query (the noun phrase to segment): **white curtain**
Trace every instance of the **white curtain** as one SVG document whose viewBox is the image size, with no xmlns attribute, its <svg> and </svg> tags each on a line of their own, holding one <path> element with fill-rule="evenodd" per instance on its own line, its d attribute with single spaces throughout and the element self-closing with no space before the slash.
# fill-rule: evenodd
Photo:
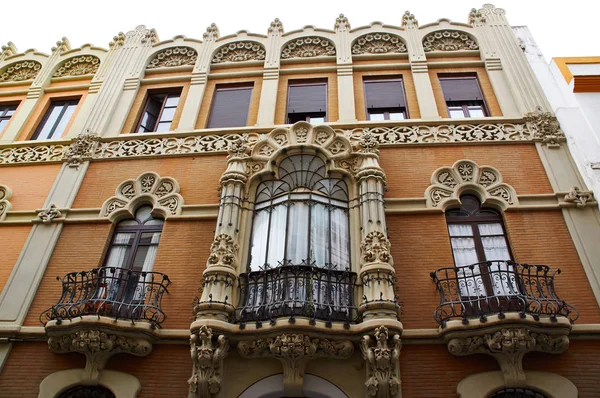
<svg viewBox="0 0 600 398">
<path fill-rule="evenodd" d="M 451 243 L 456 267 L 460 267 L 474 264 L 479 262 L 473 237 L 473 233 L 471 225 L 455 224 L 449 224 L 448 227 L 451 238 Z M 481 279 L 479 267 L 475 266 L 473 270 L 467 268 L 463 268 L 457 272 L 460 294 L 464 296 L 482 296 L 486 294 L 485 288 Z"/>
<path fill-rule="evenodd" d="M 288 231 L 289 235 L 287 245 L 287 259 L 291 261 L 292 264 L 301 264 L 303 260 L 307 259 L 308 255 L 308 204 L 303 202 L 292 202 L 289 207 L 289 222 Z"/>
<path fill-rule="evenodd" d="M 333 208 L 330 214 L 331 220 L 331 260 L 332 264 L 343 270 L 350 267 L 349 238 L 348 213 L 343 210 L 338 208 Z"/>
<path fill-rule="evenodd" d="M 315 261 L 317 267 L 324 267 L 329 260 L 328 257 L 328 246 L 329 216 L 325 205 L 317 203 L 312 206 L 311 213 L 311 233 L 310 237 L 311 243 L 311 260 Z"/>
<path fill-rule="evenodd" d="M 273 207 L 271 214 L 271 218 L 269 235 L 269 251 L 266 262 L 273 268 L 277 267 L 280 261 L 282 261 L 284 257 L 285 242 L 286 236 L 286 226 L 287 206 L 283 204 Z M 265 245 L 266 243 L 266 235 L 265 237 Z"/>
<path fill-rule="evenodd" d="M 488 223 L 478 225 L 485 254 L 487 261 L 492 261 L 490 268 L 491 281 L 495 295 L 513 295 L 518 293 L 514 268 L 503 262 L 511 259 L 501 223 Z"/>
<path fill-rule="evenodd" d="M 117 233 L 113 241 L 105 267 L 123 268 L 129 255 L 131 247 L 130 245 L 135 235 L 134 233 Z M 99 287 L 97 298 L 100 299 L 115 300 L 116 298 L 119 287 L 117 281 L 121 271 L 119 270 L 113 273 L 112 270 L 104 270 L 105 279 L 101 283 L 101 287 Z"/>
<path fill-rule="evenodd" d="M 142 268 L 142 273 L 147 272 L 152 272 L 153 267 L 156 257 L 158 248 L 158 244 L 161 236 L 161 232 L 156 232 L 152 234 L 151 242 L 151 246 L 149 246 L 145 256 Z M 136 287 L 134 296 L 132 300 L 143 302 L 145 298 L 145 294 L 147 290 L 153 288 L 147 284 L 152 280 L 152 275 L 148 274 L 145 278 L 141 275 L 139 277 L 139 282 Z"/>
<path fill-rule="evenodd" d="M 265 264 L 266 258 L 266 252 L 268 232 L 269 214 L 268 210 L 263 210 L 256 213 L 253 222 L 252 239 L 251 256 L 250 271 L 257 271 Z"/>
</svg>

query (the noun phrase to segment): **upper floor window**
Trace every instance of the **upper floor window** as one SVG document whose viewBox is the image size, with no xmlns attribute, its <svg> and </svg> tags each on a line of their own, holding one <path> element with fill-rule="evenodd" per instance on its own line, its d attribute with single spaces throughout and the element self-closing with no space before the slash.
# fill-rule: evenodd
<svg viewBox="0 0 600 398">
<path fill-rule="evenodd" d="M 136 131 L 139 133 L 154 132 L 165 132 L 170 131 L 172 122 L 181 96 L 181 91 L 176 92 L 162 93 L 151 93 L 149 94 L 145 104 L 143 113 L 139 121 L 138 126 Z"/>
<path fill-rule="evenodd" d="M 31 139 L 34 140 L 40 140 L 58 138 L 62 136 L 79 102 L 79 98 L 74 100 L 58 101 L 53 101 L 49 107 Z"/>
<path fill-rule="evenodd" d="M 407 118 L 406 103 L 403 82 L 400 77 L 392 77 L 388 78 L 365 78 L 364 83 L 365 101 L 368 120 L 402 120 Z"/>
<path fill-rule="evenodd" d="M 0 105 L 0 134 L 8 124 L 12 116 L 15 112 L 17 108 L 17 107 L 16 103 L 12 105 Z"/>
<path fill-rule="evenodd" d="M 476 76 L 463 76 L 459 77 L 440 77 L 439 79 L 450 118 L 467 118 L 484 117 L 489 115 L 485 105 L 483 95 Z"/>
<path fill-rule="evenodd" d="M 327 82 L 322 82 L 304 83 L 290 83 L 288 88 L 287 111 L 287 123 L 292 124 L 302 120 L 311 123 L 322 123 L 327 121 Z"/>
<path fill-rule="evenodd" d="M 350 267 L 350 257 L 348 188 L 343 180 L 336 178 L 327 178 L 324 160 L 316 156 L 304 154 L 290 156 L 282 160 L 279 167 L 279 179 L 262 182 L 257 188 L 255 201 L 249 271 L 288 265 L 303 265 L 333 268 L 344 270 Z"/>
<path fill-rule="evenodd" d="M 246 126 L 247 122 L 253 87 L 252 85 L 234 86 L 217 86 L 214 95 L 211 108 L 210 115 L 207 127 L 210 128 L 236 127 Z"/>
</svg>

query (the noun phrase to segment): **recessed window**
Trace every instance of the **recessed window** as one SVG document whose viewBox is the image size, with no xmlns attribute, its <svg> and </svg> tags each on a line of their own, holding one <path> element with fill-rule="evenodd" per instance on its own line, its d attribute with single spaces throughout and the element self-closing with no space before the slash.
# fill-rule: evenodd
<svg viewBox="0 0 600 398">
<path fill-rule="evenodd" d="M 406 103 L 403 83 L 401 77 L 394 77 L 390 78 L 365 78 L 364 83 L 365 101 L 368 120 L 402 120 L 407 118 Z"/>
<path fill-rule="evenodd" d="M 65 130 L 74 113 L 80 99 L 74 99 L 76 100 L 59 101 L 55 101 L 51 103 L 42 120 L 31 139 L 34 140 L 40 140 L 57 138 L 61 137 Z"/>
<path fill-rule="evenodd" d="M 179 90 L 178 92 L 162 93 L 153 93 L 149 94 L 144 109 L 144 111 L 140 119 L 137 130 L 138 133 L 155 132 L 165 132 L 170 131 L 172 122 L 180 99 L 181 94 Z"/>
<path fill-rule="evenodd" d="M 475 76 L 461 77 L 440 77 L 439 79 L 450 118 L 468 118 L 485 117 L 489 115 L 486 108 L 482 92 L 477 79 Z"/>
<path fill-rule="evenodd" d="M 249 109 L 252 95 L 253 85 L 248 85 L 240 86 L 217 86 L 214 94 L 207 128 L 240 127 L 247 125 Z"/>
<path fill-rule="evenodd" d="M 290 83 L 288 88 L 287 111 L 287 123 L 292 124 L 302 120 L 310 123 L 322 123 L 327 121 L 327 82 L 316 82 L 314 83 Z"/>
<path fill-rule="evenodd" d="M 0 105 L 0 134 L 3 130 L 8 124 L 12 116 L 16 111 L 17 107 L 16 103 L 15 105 Z"/>
</svg>

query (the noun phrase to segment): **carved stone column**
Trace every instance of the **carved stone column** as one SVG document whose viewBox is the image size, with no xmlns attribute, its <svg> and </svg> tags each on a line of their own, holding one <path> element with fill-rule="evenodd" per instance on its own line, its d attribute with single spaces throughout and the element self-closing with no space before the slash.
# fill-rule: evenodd
<svg viewBox="0 0 600 398">
<path fill-rule="evenodd" d="M 197 318 L 216 318 L 227 322 L 234 309 L 233 305 L 233 286 L 239 271 L 238 238 L 241 210 L 244 191 L 247 178 L 245 171 L 245 164 L 244 159 L 248 157 L 249 147 L 244 137 L 239 137 L 229 149 L 229 157 L 227 169 L 221 177 L 221 195 L 215 237 L 211 247 L 211 253 L 207 262 L 207 267 L 203 274 L 204 278 L 203 294 L 195 307 Z"/>
<path fill-rule="evenodd" d="M 277 94 L 279 82 L 279 73 L 281 45 L 281 38 L 284 32 L 282 22 L 276 18 L 270 25 L 268 32 L 268 36 L 266 48 L 266 54 L 264 66 L 263 81 L 257 120 L 257 125 L 262 126 L 270 126 L 274 124 L 275 111 L 277 98 Z"/>
<path fill-rule="evenodd" d="M 361 348 L 364 358 L 367 363 L 366 396 L 380 398 L 397 398 L 402 397 L 399 361 L 401 347 L 400 334 L 395 334 L 390 337 L 388 330 L 384 325 L 374 330 L 374 336 L 375 340 L 369 335 L 363 336 L 361 342 Z"/>
<path fill-rule="evenodd" d="M 336 35 L 337 74 L 338 90 L 339 122 L 355 122 L 356 120 L 354 97 L 354 89 L 351 44 L 349 36 L 350 26 L 347 18 L 341 13 L 336 20 L 334 28 Z"/>
<path fill-rule="evenodd" d="M 323 357 L 345 359 L 350 358 L 354 352 L 354 345 L 347 340 L 340 341 L 314 338 L 301 334 L 283 334 L 272 338 L 263 338 L 251 341 L 243 341 L 238 344 L 238 351 L 244 358 L 252 358 L 271 357 L 279 360 L 283 367 L 284 388 L 286 396 L 293 397 L 303 397 L 303 383 L 306 364 L 312 359 Z"/>
<path fill-rule="evenodd" d="M 216 396 L 220 392 L 223 375 L 223 360 L 227 356 L 229 349 L 229 343 L 227 339 L 224 335 L 220 335 L 215 339 L 213 339 L 213 334 L 211 329 L 203 325 L 197 333 L 192 334 L 190 338 L 191 350 L 191 355 L 193 363 L 193 370 L 191 378 L 187 381 L 190 385 L 188 398 L 211 398 Z"/>
<path fill-rule="evenodd" d="M 363 303 L 360 309 L 363 313 L 363 319 L 369 319 L 375 317 L 397 318 L 397 309 L 394 297 L 394 286 L 395 272 L 388 238 L 385 218 L 384 199 L 385 174 L 378 163 L 379 153 L 379 144 L 374 136 L 369 133 L 364 133 L 358 145 L 360 164 L 357 168 L 356 177 L 358 181 L 361 235 L 361 268 L 359 274 L 359 278 L 363 285 Z"/>
</svg>

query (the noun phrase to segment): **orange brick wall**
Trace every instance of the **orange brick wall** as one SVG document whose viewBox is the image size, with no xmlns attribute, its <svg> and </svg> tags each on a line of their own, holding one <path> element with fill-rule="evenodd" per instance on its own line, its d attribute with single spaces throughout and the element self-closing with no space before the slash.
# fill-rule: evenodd
<svg viewBox="0 0 600 398">
<path fill-rule="evenodd" d="M 528 144 L 508 144 L 504 145 L 474 145 L 423 147 L 407 147 L 385 148 L 381 149 L 380 164 L 387 174 L 387 198 L 397 198 L 424 197 L 425 191 L 430 184 L 431 176 L 436 169 L 445 166 L 451 167 L 455 161 L 462 159 L 469 159 L 475 161 L 479 166 L 488 165 L 494 167 L 500 171 L 504 182 L 513 186 L 518 194 L 530 194 L 553 193 L 544 169 L 534 145 Z"/>
<path fill-rule="evenodd" d="M 153 171 L 162 176 L 169 176 L 176 179 L 180 186 L 180 192 L 184 199 L 185 204 L 216 204 L 219 200 L 217 194 L 220 176 L 226 169 L 226 155 L 211 155 L 205 156 L 153 159 L 137 159 L 118 161 L 94 162 L 89 167 L 73 206 L 75 208 L 96 208 L 101 207 L 104 201 L 115 194 L 115 190 L 119 184 L 127 179 L 135 179 L 144 172 Z"/>
<path fill-rule="evenodd" d="M 12 205 L 12 210 L 34 210 L 42 207 L 57 176 L 61 168 L 61 164 L 50 164 L 46 165 L 35 165 L 12 167 L 0 167 L 0 184 L 8 186 L 12 191 L 12 198 L 9 200 Z"/>
<path fill-rule="evenodd" d="M 1 293 L 21 252 L 26 240 L 29 235 L 31 229 L 31 225 L 23 225 L 21 226 L 4 226 L 0 227 L 0 242 L 10 242 L 10 244 L 3 244 L 2 251 L 2 259 L 0 262 L 0 293 Z"/>
</svg>

